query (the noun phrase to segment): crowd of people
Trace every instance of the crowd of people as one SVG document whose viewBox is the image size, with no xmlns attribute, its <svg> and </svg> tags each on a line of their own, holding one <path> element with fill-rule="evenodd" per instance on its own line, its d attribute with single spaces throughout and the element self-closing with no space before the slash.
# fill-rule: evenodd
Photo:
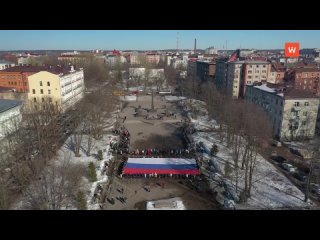
<svg viewBox="0 0 320 240">
<path fill-rule="evenodd" d="M 128 130 L 124 127 L 122 127 L 113 131 L 115 134 L 119 135 L 119 142 L 110 142 L 110 146 L 113 152 L 121 155 L 130 153 L 129 152 L 130 144 L 130 134 Z"/>
<path fill-rule="evenodd" d="M 128 154 L 134 157 L 190 157 L 194 155 L 195 151 L 194 150 L 196 149 L 189 147 L 187 148 L 183 148 L 167 149 L 155 148 L 141 149 L 137 149 L 133 151 L 132 151 Z"/>
</svg>

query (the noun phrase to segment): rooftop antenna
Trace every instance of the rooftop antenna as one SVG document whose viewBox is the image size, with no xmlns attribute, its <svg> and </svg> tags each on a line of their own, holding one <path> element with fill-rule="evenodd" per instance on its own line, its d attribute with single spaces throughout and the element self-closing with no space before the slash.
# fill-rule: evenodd
<svg viewBox="0 0 320 240">
<path fill-rule="evenodd" d="M 177 53 L 179 50 L 179 32 L 177 32 L 177 38 L 176 42 L 177 46 Z"/>
</svg>

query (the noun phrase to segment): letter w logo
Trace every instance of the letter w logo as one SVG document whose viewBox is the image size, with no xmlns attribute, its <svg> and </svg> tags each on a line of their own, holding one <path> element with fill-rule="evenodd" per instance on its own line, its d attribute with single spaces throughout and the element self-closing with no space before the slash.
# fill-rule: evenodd
<svg viewBox="0 0 320 240">
<path fill-rule="evenodd" d="M 288 49 L 289 53 L 295 53 L 296 49 L 295 47 L 289 47 Z"/>
<path fill-rule="evenodd" d="M 300 48 L 299 43 L 286 43 L 285 46 L 285 57 L 290 58 L 299 58 L 299 56 Z"/>
</svg>

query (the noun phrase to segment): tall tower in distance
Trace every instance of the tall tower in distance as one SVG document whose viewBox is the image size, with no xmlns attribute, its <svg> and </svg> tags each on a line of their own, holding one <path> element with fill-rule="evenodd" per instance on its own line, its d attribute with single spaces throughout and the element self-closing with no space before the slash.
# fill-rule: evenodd
<svg viewBox="0 0 320 240">
<path fill-rule="evenodd" d="M 194 46 L 194 54 L 196 54 L 196 42 L 197 44 L 196 40 L 197 41 L 195 37 Z"/>
<path fill-rule="evenodd" d="M 176 42 L 177 46 L 176 45 L 177 49 L 177 52 L 179 52 L 179 32 L 177 32 L 177 38 Z"/>
</svg>

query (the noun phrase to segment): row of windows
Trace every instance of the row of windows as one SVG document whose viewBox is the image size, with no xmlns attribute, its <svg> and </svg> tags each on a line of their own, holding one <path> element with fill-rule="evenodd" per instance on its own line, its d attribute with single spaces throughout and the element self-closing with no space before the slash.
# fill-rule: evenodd
<svg viewBox="0 0 320 240">
<path fill-rule="evenodd" d="M 43 98 L 41 98 L 41 101 L 44 102 L 46 100 Z M 37 100 L 37 99 L 35 98 L 33 99 L 36 104 Z M 49 102 L 52 102 L 52 98 L 49 98 Z"/>
<path fill-rule="evenodd" d="M 43 84 L 41 80 L 40 82 L 40 86 L 43 86 Z M 50 86 L 50 82 L 47 82 L 47 86 Z"/>
<path fill-rule="evenodd" d="M 263 65 L 262 66 L 263 68 L 266 68 L 266 65 Z M 252 65 L 249 65 L 249 68 L 252 68 Z M 257 68 L 262 65 L 259 65 L 256 65 Z"/>
<path fill-rule="evenodd" d="M 294 102 L 294 106 L 300 106 L 300 102 Z M 304 106 L 309 106 L 309 102 L 304 102 Z"/>
<path fill-rule="evenodd" d="M 32 93 L 35 94 L 36 94 L 36 90 L 34 89 L 32 89 Z M 43 94 L 44 93 L 43 89 L 40 89 L 40 94 Z M 51 90 L 49 88 L 48 93 L 49 94 L 51 94 Z"/>
<path fill-rule="evenodd" d="M 304 76 L 306 77 L 310 76 L 308 77 L 316 77 L 314 76 L 320 77 L 320 73 L 314 74 L 316 73 L 310 73 L 312 74 L 305 73 Z M 303 75 L 301 74 L 297 74 L 298 77 L 301 77 Z"/>
</svg>

